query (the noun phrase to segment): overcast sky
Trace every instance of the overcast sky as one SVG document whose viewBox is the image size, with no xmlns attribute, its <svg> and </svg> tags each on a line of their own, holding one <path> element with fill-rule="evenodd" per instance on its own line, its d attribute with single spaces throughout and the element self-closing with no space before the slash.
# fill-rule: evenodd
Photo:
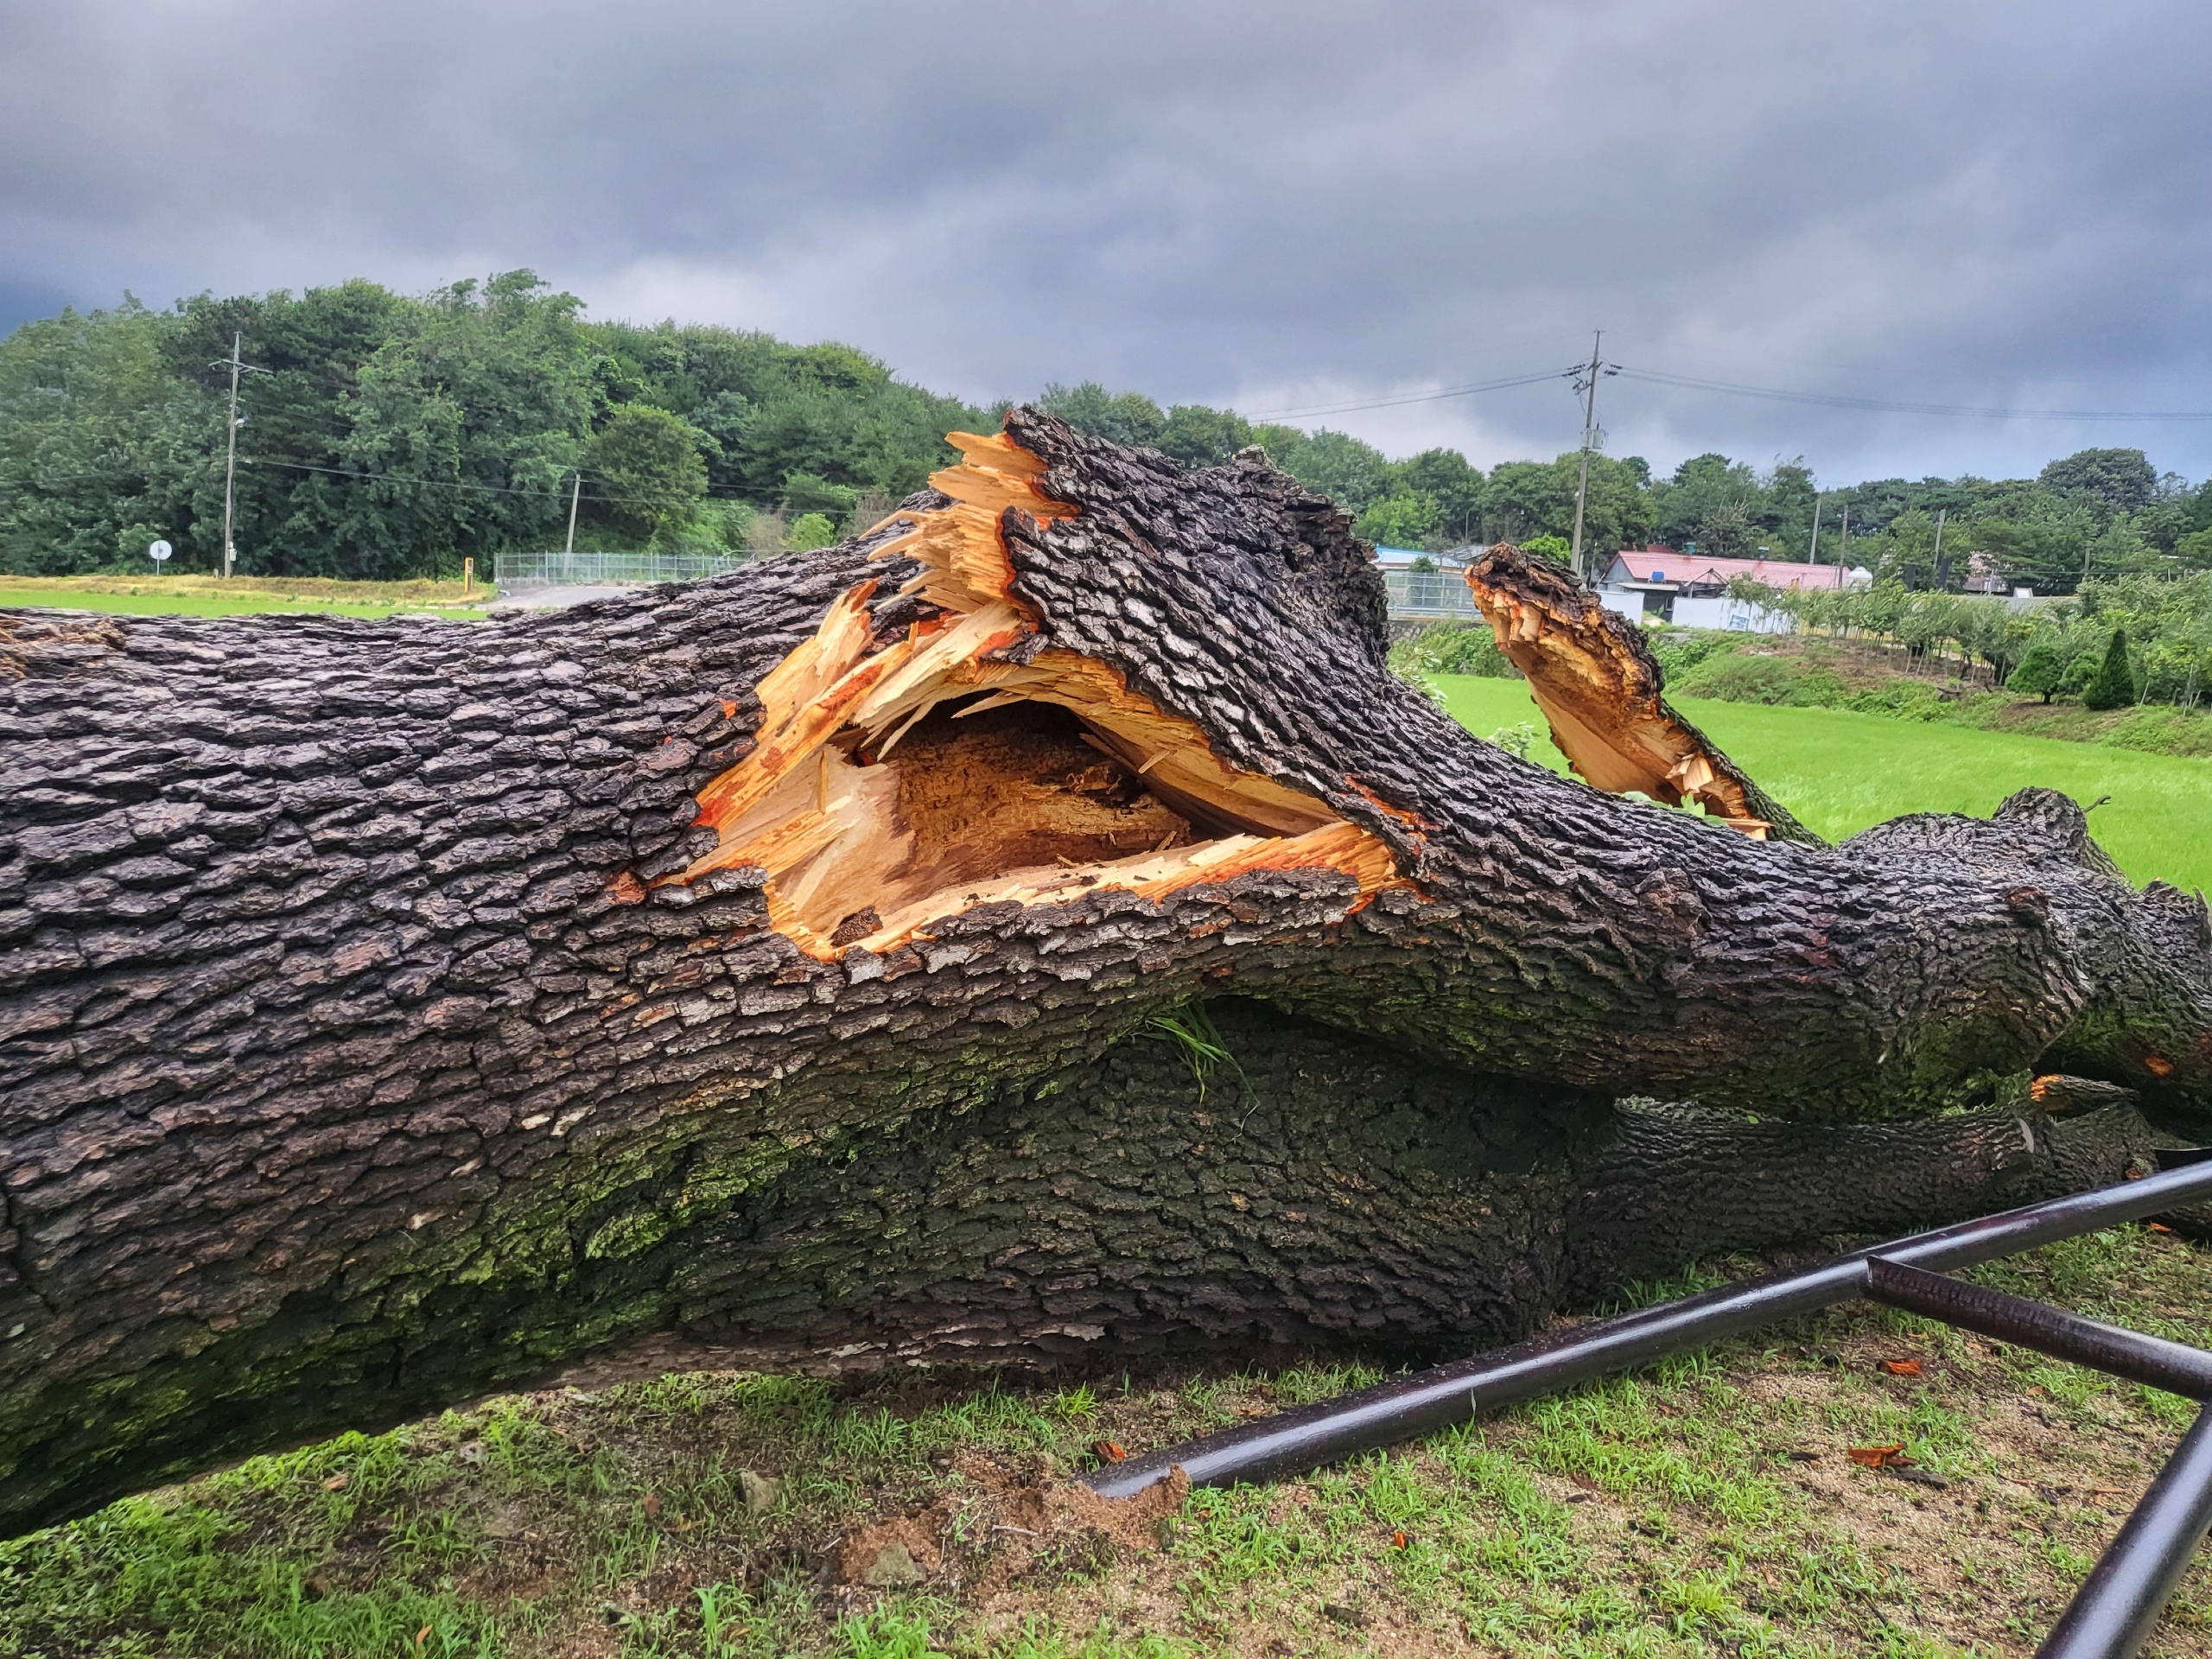
<svg viewBox="0 0 2212 1659">
<path fill-rule="evenodd" d="M 982 400 L 1082 379 L 1260 413 L 1399 397 L 1567 365 L 1604 327 L 1606 356 L 1637 371 L 1879 400 L 2101 411 L 2212 410 L 2212 9 L 2202 3 L 1778 4 L 1745 0 L 1408 3 L 824 4 L 300 3 L 0 0 L 0 327 L 56 308 L 373 277 L 406 290 L 524 264 L 583 296 L 593 316 L 709 321 L 861 346 L 918 384 Z M 1838 409 L 1693 391 L 1621 376 L 1600 391 L 1607 448 L 1662 465 L 1711 448 L 1761 464 L 1802 452 L 1828 481 L 1888 474 L 2020 474 L 2086 444 L 2134 445 L 2191 479 L 2212 473 L 2212 422 L 1999 421 Z M 1580 414 L 1565 383 L 1328 416 L 1395 454 L 1446 442 L 1481 464 L 1573 447 Z"/>
</svg>

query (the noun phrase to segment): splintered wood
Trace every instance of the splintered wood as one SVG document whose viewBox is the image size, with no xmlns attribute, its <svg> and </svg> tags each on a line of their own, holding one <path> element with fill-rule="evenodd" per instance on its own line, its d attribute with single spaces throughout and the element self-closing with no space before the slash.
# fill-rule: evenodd
<svg viewBox="0 0 2212 1659">
<path fill-rule="evenodd" d="M 1565 575 L 1502 543 L 1470 565 L 1465 576 L 1501 650 L 1524 676 L 1557 745 L 1574 771 L 1595 787 L 1616 793 L 1637 792 L 1671 806 L 1694 800 L 1713 816 L 1754 838 L 1813 839 L 1662 698 L 1658 664 L 1631 625 L 1608 611 Z"/>
<path fill-rule="evenodd" d="M 1399 879 L 1389 848 L 1309 797 L 1224 763 L 1196 726 L 1157 707 L 1103 662 L 1039 645 L 1041 620 L 1015 595 L 999 522 L 1008 507 L 1046 523 L 1073 513 L 1038 488 L 1046 465 L 1004 436 L 951 434 L 964 461 L 931 479 L 951 505 L 898 516 L 906 527 L 874 556 L 907 556 L 923 567 L 903 588 L 940 610 L 887 643 L 876 638 L 868 607 L 879 584 L 859 582 L 831 606 L 817 631 L 757 686 L 764 713 L 753 751 L 700 791 L 698 823 L 718 831 L 719 845 L 670 880 L 690 882 L 719 868 L 762 868 L 772 924 L 810 955 L 828 960 L 852 947 L 887 951 L 942 918 L 982 904 L 1051 905 L 1109 887 L 1151 899 L 1251 870 L 1332 869 L 1353 876 L 1363 897 Z"/>
</svg>

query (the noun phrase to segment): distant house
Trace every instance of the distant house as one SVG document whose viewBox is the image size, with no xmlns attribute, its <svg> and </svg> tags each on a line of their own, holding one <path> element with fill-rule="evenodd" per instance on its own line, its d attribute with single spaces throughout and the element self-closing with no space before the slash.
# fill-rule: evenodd
<svg viewBox="0 0 2212 1659">
<path fill-rule="evenodd" d="M 1662 547 L 1621 550 L 1599 578 L 1599 594 L 1604 606 L 1633 620 L 1652 618 L 1680 626 L 1771 633 L 1789 632 L 1794 625 L 1788 616 L 1728 595 L 1729 582 L 1741 576 L 1777 589 L 1859 588 L 1872 586 L 1872 574 L 1866 569 L 1760 559 L 1720 558 Z"/>
</svg>

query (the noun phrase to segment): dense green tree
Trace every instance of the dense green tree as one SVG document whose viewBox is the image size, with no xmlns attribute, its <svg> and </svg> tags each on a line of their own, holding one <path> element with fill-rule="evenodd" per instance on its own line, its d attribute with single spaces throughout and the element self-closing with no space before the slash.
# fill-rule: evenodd
<svg viewBox="0 0 2212 1659">
<path fill-rule="evenodd" d="M 2047 704 L 2063 677 L 2069 660 L 2053 639 L 2044 639 L 2034 642 L 2005 683 L 2010 690 L 2024 694 L 2039 695 Z"/>
<path fill-rule="evenodd" d="M 156 536 L 177 547 L 172 570 L 211 569 L 220 557 L 226 359 L 235 334 L 258 370 L 243 385 L 236 518 L 242 570 L 381 578 L 434 572 L 558 542 L 580 467 L 592 537 L 605 545 L 782 548 L 795 522 L 817 514 L 843 530 L 864 527 L 954 457 L 946 432 L 992 428 L 996 412 L 909 385 L 868 353 L 835 341 L 795 346 L 766 334 L 708 326 L 585 322 L 577 300 L 518 270 L 410 298 L 364 281 L 290 294 L 197 297 L 160 313 L 136 304 L 39 320 L 0 341 L 0 569 L 60 572 L 138 567 Z M 2140 574 L 2174 576 L 2212 566 L 2212 482 L 2191 490 L 2133 450 L 2089 450 L 2051 463 L 2038 480 L 1886 479 L 1823 492 L 1823 560 L 1834 558 L 1834 514 L 1848 504 L 1854 537 L 1845 556 L 1923 588 L 1938 581 L 1929 526 L 1940 511 L 1952 571 L 1977 552 L 2047 596 Z M 1177 404 L 1089 383 L 1048 388 L 1043 401 L 1080 427 L 1208 467 L 1255 442 L 1303 484 L 1337 500 L 1372 539 L 1436 552 L 1463 541 L 1571 536 L 1579 458 L 1505 461 L 1485 476 L 1448 448 L 1396 461 L 1345 433 L 1251 423 L 1233 410 Z M 1656 484 L 1641 459 L 1592 456 L 1585 550 L 1599 556 L 1653 537 L 1722 552 L 1803 557 L 1816 483 L 1800 457 L 1764 473 L 1708 452 Z"/>
<path fill-rule="evenodd" d="M 829 517 L 820 512 L 810 512 L 802 515 L 790 525 L 786 544 L 793 550 L 807 550 L 831 545 L 837 538 L 836 526 Z"/>
<path fill-rule="evenodd" d="M 1528 538 L 1522 545 L 1523 550 L 1550 560 L 1563 566 L 1570 563 L 1573 543 L 1568 537 L 1552 535 L 1541 535 Z"/>
<path fill-rule="evenodd" d="M 1944 546 L 1939 558 L 1936 521 L 1929 513 L 1915 507 L 1897 516 L 1885 529 L 1866 537 L 1853 537 L 1852 562 L 1870 570 L 1878 582 L 1896 583 L 1909 591 L 1957 590 L 1962 584 L 1969 552 L 1960 545 L 1960 537 L 1947 525 Z"/>
<path fill-rule="evenodd" d="M 592 438 L 583 461 L 593 480 L 597 510 L 635 534 L 650 536 L 658 527 L 689 522 L 705 493 L 707 475 L 698 430 L 672 413 L 651 404 L 633 403 L 615 408 Z"/>
<path fill-rule="evenodd" d="M 1389 491 L 1394 481 L 1390 463 L 1378 448 L 1347 435 L 1324 429 L 1295 442 L 1268 446 L 1274 460 L 1308 488 L 1330 498 L 1355 514 Z"/>
<path fill-rule="evenodd" d="M 1750 466 L 1710 451 L 1681 462 L 1659 493 L 1655 527 L 1661 538 L 1669 545 L 1681 547 L 1695 543 L 1700 550 L 1719 553 L 1720 550 L 1706 547 L 1698 532 L 1721 509 L 1739 510 L 1730 517 L 1733 523 L 1747 525 L 1750 508 L 1761 494 L 1758 480 Z"/>
<path fill-rule="evenodd" d="M 1751 521 L 1749 501 L 1738 499 L 1718 501 L 1708 506 L 1696 530 L 1695 544 L 1700 553 L 1725 558 L 1751 556 L 1756 543 L 1756 529 Z"/>
<path fill-rule="evenodd" d="M 1571 540 L 1580 467 L 1580 454 L 1568 451 L 1550 462 L 1505 462 L 1494 468 L 1484 486 L 1484 538 L 1525 543 L 1532 537 L 1551 535 Z M 1640 457 L 1618 458 L 1592 454 L 1585 517 L 1585 550 L 1602 560 L 1621 548 L 1643 545 L 1651 535 L 1656 515 L 1648 466 Z"/>
<path fill-rule="evenodd" d="M 1371 502 L 1356 520 L 1356 533 L 1379 546 L 1415 549 L 1425 548 L 1433 538 L 1437 538 L 1439 515 L 1434 499 L 1403 488 Z"/>
<path fill-rule="evenodd" d="M 1956 539 L 1964 544 L 1960 550 L 1986 552 L 2009 582 L 2032 586 L 2039 594 L 2061 594 L 2072 592 L 2081 580 L 2094 527 L 2088 508 L 2045 493 L 2036 498 L 2006 503 L 2022 513 L 2018 518 L 1992 517 L 1975 519 L 1962 527 Z"/>
<path fill-rule="evenodd" d="M 2155 495 L 2158 480 L 2156 472 L 2141 449 L 2092 448 L 2047 464 L 2038 475 L 2038 482 L 2060 495 L 2091 499 L 2109 512 L 2132 512 L 2149 504 Z"/>
<path fill-rule="evenodd" d="M 588 375 L 593 346 L 578 323 L 574 296 L 550 294 L 531 272 L 512 271 L 479 284 L 462 282 L 393 314 L 396 325 L 359 365 L 353 396 L 343 401 L 347 429 L 338 448 L 343 475 L 318 483 L 313 511 L 257 527 L 256 569 L 346 576 L 389 576 L 442 569 L 457 573 L 460 558 L 550 539 L 566 511 L 563 484 L 579 461 L 594 407 Z"/>
<path fill-rule="evenodd" d="M 1473 541 L 1480 533 L 1484 482 L 1484 474 L 1456 450 L 1437 448 L 1420 453 L 1396 466 L 1397 475 L 1410 492 L 1433 503 L 1437 531 L 1451 544 Z"/>
<path fill-rule="evenodd" d="M 1233 411 L 1195 404 L 1179 404 L 1169 409 L 1154 446 L 1192 467 L 1208 467 L 1220 464 L 1254 441 L 1252 426 Z"/>
<path fill-rule="evenodd" d="M 1505 461 L 1493 468 L 1486 483 L 1483 509 L 1484 540 L 1522 543 L 1534 535 L 1566 533 L 1571 530 L 1573 507 L 1573 480 L 1548 462 Z"/>
<path fill-rule="evenodd" d="M 1072 387 L 1049 383 L 1037 404 L 1079 429 L 1127 445 L 1156 448 L 1168 420 L 1155 402 L 1142 394 L 1129 391 L 1110 396 L 1098 382 L 1087 381 Z"/>
<path fill-rule="evenodd" d="M 2083 693 L 2084 707 L 2093 710 L 2108 710 L 2131 705 L 2136 701 L 2136 687 L 2129 658 L 2125 627 L 2114 628 L 2099 665 Z"/>
<path fill-rule="evenodd" d="M 1816 499 L 1816 488 L 1813 474 L 1802 455 L 1787 461 L 1778 461 L 1763 482 L 1758 497 L 1751 503 L 1753 520 L 1772 558 L 1804 560 L 1809 548 Z"/>
<path fill-rule="evenodd" d="M 798 468 L 785 476 L 781 504 L 793 513 L 821 513 L 839 521 L 850 515 L 865 491 L 855 486 L 834 483 L 817 474 Z"/>
<path fill-rule="evenodd" d="M 176 544 L 180 569 L 202 568 L 219 536 L 221 464 L 205 433 L 220 438 L 221 408 L 203 388 L 173 373 L 166 348 L 175 322 L 130 301 L 113 312 L 74 313 L 25 324 L 0 346 L 0 569 L 53 575 L 133 566 L 149 570 L 144 550 L 157 537 Z M 212 499 L 217 533 L 204 539 L 198 534 L 199 512 Z"/>
</svg>

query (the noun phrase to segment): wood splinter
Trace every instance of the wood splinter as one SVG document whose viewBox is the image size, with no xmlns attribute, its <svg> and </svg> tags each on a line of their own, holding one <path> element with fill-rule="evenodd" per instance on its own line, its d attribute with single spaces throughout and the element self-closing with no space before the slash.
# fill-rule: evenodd
<svg viewBox="0 0 2212 1659">
<path fill-rule="evenodd" d="M 759 691 L 767 709 L 759 747 L 702 791 L 697 823 L 720 832 L 719 846 L 662 881 L 690 883 L 719 868 L 762 868 L 773 925 L 811 956 L 829 960 L 854 947 L 880 955 L 911 941 L 918 929 L 981 903 L 1050 904 L 1106 885 L 1151 899 L 1251 870 L 1335 869 L 1353 876 L 1362 899 L 1399 879 L 1389 849 L 1318 801 L 1224 763 L 1201 730 L 1131 690 L 1114 670 L 1076 652 L 1045 647 L 1037 610 L 1016 596 L 999 516 L 1011 511 L 1044 525 L 1074 514 L 1037 487 L 1042 464 L 1006 436 L 953 433 L 964 461 L 931 479 L 946 505 L 894 513 L 873 558 L 913 557 L 924 566 L 900 590 L 925 597 L 936 612 L 887 644 L 867 624 L 874 582 L 857 583 L 829 611 L 816 634 L 766 675 Z M 782 783 L 810 758 L 818 765 L 819 787 L 801 798 Z M 849 925 L 864 900 L 880 923 L 863 937 Z M 1103 766 L 1070 753 L 1069 739 L 1107 759 Z"/>
<path fill-rule="evenodd" d="M 1594 786 L 1616 794 L 1639 793 L 1672 807 L 1690 801 L 1751 837 L 1826 844 L 1752 782 L 1720 749 L 1664 701 L 1662 671 L 1637 626 L 1608 609 L 1560 568 L 1500 543 L 1468 566 L 1465 577 L 1501 650 L 1524 676 L 1557 746 L 1575 772 Z"/>
</svg>

